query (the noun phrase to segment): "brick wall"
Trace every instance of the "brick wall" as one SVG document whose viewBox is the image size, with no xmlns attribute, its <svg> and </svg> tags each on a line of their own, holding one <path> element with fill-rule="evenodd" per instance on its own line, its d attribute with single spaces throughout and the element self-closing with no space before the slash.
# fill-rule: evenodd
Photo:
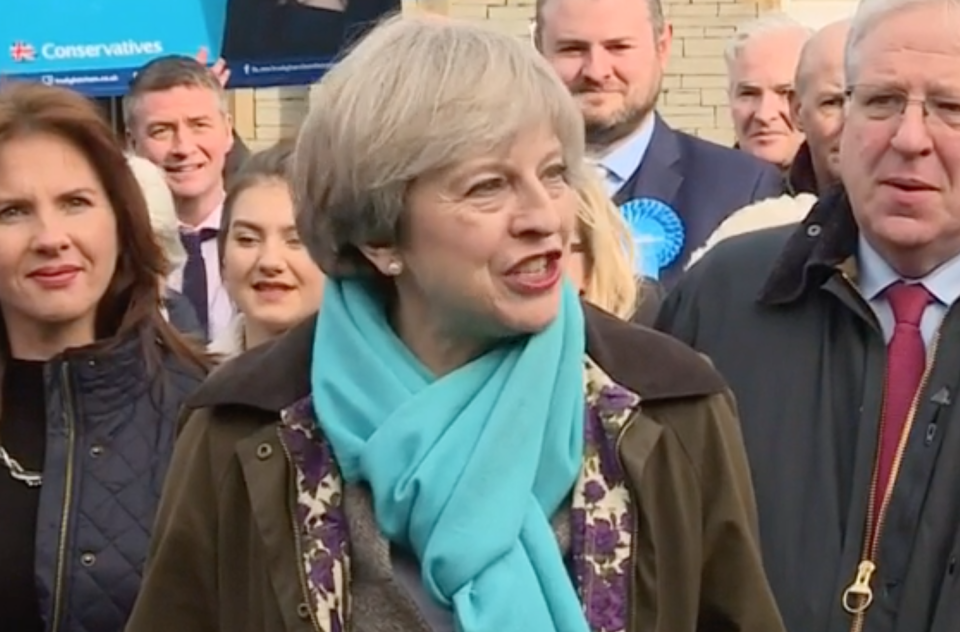
<svg viewBox="0 0 960 632">
<path fill-rule="evenodd" d="M 856 9 L 859 0 L 782 0 L 782 10 L 802 23 L 814 28 L 819 28 L 833 21 L 851 17 Z"/>
<path fill-rule="evenodd" d="M 725 144 L 732 144 L 733 133 L 728 104 L 726 68 L 723 53 L 726 43 L 735 33 L 738 26 L 775 7 L 770 0 L 664 0 L 664 8 L 667 19 L 673 26 L 674 39 L 668 70 L 664 79 L 659 111 L 673 127 Z"/>
<path fill-rule="evenodd" d="M 727 105 L 725 69 L 722 49 L 739 24 L 779 5 L 780 0 L 663 0 L 667 18 L 674 26 L 674 42 L 669 67 L 664 80 L 660 111 L 674 127 L 724 143 L 731 143 L 732 131 Z M 238 130 L 254 149 L 266 146 L 278 139 L 293 132 L 306 110 L 307 87 L 236 91 L 235 112 Z M 528 37 L 530 21 L 533 17 L 535 0 L 404 0 L 404 11 L 425 9 L 462 19 L 485 21 L 510 34 Z"/>
</svg>

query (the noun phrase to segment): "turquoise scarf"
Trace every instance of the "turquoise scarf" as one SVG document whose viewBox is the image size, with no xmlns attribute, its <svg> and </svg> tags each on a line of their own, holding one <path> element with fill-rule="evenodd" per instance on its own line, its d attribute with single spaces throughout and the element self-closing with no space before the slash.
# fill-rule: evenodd
<svg viewBox="0 0 960 632">
<path fill-rule="evenodd" d="M 583 376 L 585 338 L 583 314 L 576 292 L 566 283 L 558 317 L 545 331 L 501 346 L 438 380 L 395 335 L 388 324 L 382 302 L 361 282 L 328 279 L 316 328 L 311 371 L 312 394 L 319 425 L 330 444 L 346 482 L 366 481 L 371 487 L 378 526 L 390 541 L 412 548 L 420 561 L 424 586 L 437 601 L 454 611 L 459 632 L 586 632 L 588 628 L 575 588 L 564 564 L 549 520 L 570 493 L 582 466 L 585 404 Z"/>
</svg>

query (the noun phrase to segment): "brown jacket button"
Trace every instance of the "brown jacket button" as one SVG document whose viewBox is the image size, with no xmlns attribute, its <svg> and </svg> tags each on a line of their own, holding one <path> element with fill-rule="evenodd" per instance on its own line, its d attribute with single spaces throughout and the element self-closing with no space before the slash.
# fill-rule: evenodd
<svg viewBox="0 0 960 632">
<path fill-rule="evenodd" d="M 297 612 L 298 610 L 298 615 L 302 620 L 306 620 L 310 618 L 310 609 L 307 603 L 302 602 L 298 605 Z"/>
<path fill-rule="evenodd" d="M 256 452 L 257 456 L 260 460 L 265 460 L 271 457 L 273 453 L 273 447 L 268 443 L 263 443 L 257 446 Z"/>
</svg>

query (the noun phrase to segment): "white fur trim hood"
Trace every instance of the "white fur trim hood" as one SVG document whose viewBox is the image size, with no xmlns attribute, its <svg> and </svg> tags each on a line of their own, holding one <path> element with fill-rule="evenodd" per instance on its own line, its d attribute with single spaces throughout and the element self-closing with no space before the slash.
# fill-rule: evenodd
<svg viewBox="0 0 960 632">
<path fill-rule="evenodd" d="M 219 363 L 230 359 L 245 351 L 245 337 L 244 318 L 242 314 L 237 314 L 224 330 L 208 344 L 207 351 L 216 358 Z"/>
<path fill-rule="evenodd" d="M 785 195 L 760 201 L 740 209 L 723 221 L 707 240 L 703 246 L 694 252 L 684 269 L 688 269 L 713 247 L 725 240 L 738 235 L 778 226 L 802 222 L 818 198 L 810 193 L 801 193 L 796 196 Z"/>
</svg>

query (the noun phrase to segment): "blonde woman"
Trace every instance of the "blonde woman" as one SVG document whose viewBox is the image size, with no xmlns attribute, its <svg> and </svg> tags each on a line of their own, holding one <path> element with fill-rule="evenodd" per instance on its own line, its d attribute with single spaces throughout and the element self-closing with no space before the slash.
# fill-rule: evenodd
<svg viewBox="0 0 960 632">
<path fill-rule="evenodd" d="M 608 312 L 629 321 L 636 312 L 639 292 L 634 272 L 635 247 L 628 228 L 615 205 L 611 201 L 599 179 L 589 174 L 576 191 L 578 200 L 577 233 L 571 247 L 574 254 L 569 261 L 568 274 L 585 299 Z"/>
</svg>

